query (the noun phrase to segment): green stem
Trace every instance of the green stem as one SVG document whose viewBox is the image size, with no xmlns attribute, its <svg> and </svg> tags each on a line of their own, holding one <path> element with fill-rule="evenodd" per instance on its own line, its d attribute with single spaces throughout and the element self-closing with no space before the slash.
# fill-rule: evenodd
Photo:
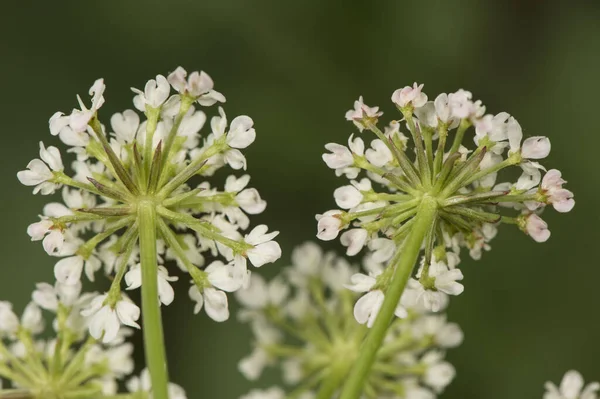
<svg viewBox="0 0 600 399">
<path fill-rule="evenodd" d="M 168 375 L 158 292 L 156 233 L 157 218 L 154 206 L 151 202 L 141 201 L 138 208 L 138 216 L 140 252 L 142 275 L 142 303 L 143 327 L 146 362 L 150 372 L 154 399 L 168 399 Z"/>
<path fill-rule="evenodd" d="M 355 363 L 346 381 L 339 399 L 355 399 L 359 398 L 368 375 L 375 360 L 378 351 L 381 347 L 399 301 L 412 272 L 419 255 L 421 246 L 425 237 L 437 215 L 437 203 L 435 199 L 425 195 L 419 207 L 412 230 L 409 234 L 402 248 L 402 256 L 399 261 L 390 285 L 385 294 L 385 298 L 377 318 L 366 339 Z"/>
</svg>

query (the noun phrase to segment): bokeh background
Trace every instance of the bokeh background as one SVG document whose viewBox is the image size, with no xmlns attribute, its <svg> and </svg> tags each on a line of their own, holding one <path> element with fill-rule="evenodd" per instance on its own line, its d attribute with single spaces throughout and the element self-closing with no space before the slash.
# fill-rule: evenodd
<svg viewBox="0 0 600 399">
<path fill-rule="evenodd" d="M 334 207 L 332 190 L 343 183 L 320 160 L 325 142 L 344 142 L 354 127 L 342 117 L 359 95 L 364 95 L 369 105 L 380 104 L 389 119 L 396 118 L 389 99 L 393 90 L 416 81 L 423 82 L 430 97 L 465 87 L 485 102 L 490 112 L 508 111 L 520 121 L 527 135 L 548 135 L 554 148 L 546 163 L 563 171 L 578 202 L 572 214 L 545 213 L 553 237 L 542 246 L 508 225 L 493 242 L 493 250 L 477 263 L 463 255 L 466 293 L 453 300 L 448 316 L 462 326 L 467 340 L 449 355 L 459 374 L 442 398 L 540 398 L 547 378 L 558 382 L 566 369 L 577 368 L 589 379 L 600 379 L 600 343 L 598 243 L 599 206 L 598 201 L 600 57 L 600 1 L 557 2 L 528 0 L 352 1 L 231 1 L 23 1 L 3 0 L 0 29 L 0 55 L 2 137 L 0 179 L 1 241 L 0 298 L 12 300 L 22 310 L 36 281 L 51 281 L 53 260 L 46 257 L 39 243 L 31 243 L 25 231 L 48 199 L 31 195 L 30 189 L 19 185 L 15 175 L 38 153 L 38 140 L 57 144 L 47 131 L 47 119 L 57 110 L 67 111 L 75 105 L 75 93 L 85 93 L 95 78 L 104 77 L 108 87 L 101 117 L 132 106 L 129 86 L 142 87 L 147 79 L 178 67 L 208 71 L 227 98 L 228 115 L 247 114 L 253 117 L 259 137 L 247 153 L 252 183 L 269 203 L 266 213 L 252 220 L 282 231 L 279 237 L 285 252 L 282 262 L 261 269 L 267 275 L 286 265 L 292 246 L 315 237 L 314 214 Z M 236 372 L 236 362 L 249 351 L 249 331 L 232 319 L 217 325 L 202 314 L 194 316 L 182 281 L 176 300 L 164 313 L 172 379 L 186 387 L 190 398 L 236 398 L 252 386 Z"/>
</svg>

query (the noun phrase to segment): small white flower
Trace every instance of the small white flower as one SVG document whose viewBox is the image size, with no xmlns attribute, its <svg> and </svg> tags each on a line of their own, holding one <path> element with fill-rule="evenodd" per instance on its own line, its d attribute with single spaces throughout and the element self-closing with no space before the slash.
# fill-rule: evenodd
<svg viewBox="0 0 600 399">
<path fill-rule="evenodd" d="M 330 210 L 321 215 L 321 214 L 316 215 L 316 219 L 318 222 L 318 230 L 317 237 L 322 240 L 329 241 L 335 239 L 339 233 L 342 226 L 342 221 L 340 217 L 342 212 L 338 210 Z"/>
<path fill-rule="evenodd" d="M 369 292 L 361 297 L 356 303 L 354 309 L 354 316 L 359 324 L 366 324 L 370 328 L 372 327 L 384 300 L 384 293 L 380 290 L 375 290 Z"/>
<path fill-rule="evenodd" d="M 366 243 L 368 236 L 367 230 L 358 228 L 345 231 L 340 237 L 340 241 L 342 245 L 348 247 L 346 253 L 349 256 L 353 256 L 359 253 L 362 249 Z"/>
<path fill-rule="evenodd" d="M 362 132 L 364 128 L 363 119 L 376 119 L 384 113 L 379 111 L 379 107 L 370 107 L 364 104 L 362 95 L 358 100 L 354 102 L 354 109 L 347 111 L 345 115 L 346 119 L 353 122 L 358 128 Z"/>
<path fill-rule="evenodd" d="M 353 155 L 347 147 L 334 143 L 328 143 L 324 147 L 332 153 L 327 153 L 322 155 L 322 158 L 330 169 L 337 169 L 349 167 L 353 165 L 354 163 Z"/>
<path fill-rule="evenodd" d="M 363 196 L 361 192 L 353 185 L 348 185 L 337 188 L 334 192 L 334 196 L 336 203 L 340 208 L 344 209 L 348 209 L 353 208 L 357 206 L 362 202 Z"/>
<path fill-rule="evenodd" d="M 145 111 L 147 106 L 153 108 L 160 108 L 167 99 L 169 95 L 170 89 L 169 83 L 165 77 L 161 75 L 157 75 L 156 80 L 152 79 L 147 82 L 142 93 L 141 89 L 131 88 L 131 89 L 136 95 L 133 100 L 134 106 L 139 110 L 143 112 Z"/>
<path fill-rule="evenodd" d="M 59 150 L 52 146 L 45 148 L 44 144 L 40 142 L 40 159 L 33 159 L 27 166 L 27 170 L 21 171 L 16 174 L 21 183 L 27 186 L 35 186 L 34 193 L 40 192 L 44 195 L 52 194 L 60 186 L 50 182 L 54 177 L 54 172 L 62 172 L 64 168 Z"/>
<path fill-rule="evenodd" d="M 192 72 L 188 78 L 187 75 L 187 71 L 181 67 L 177 67 L 175 71 L 168 75 L 167 79 L 174 89 L 180 93 L 189 95 L 196 98 L 199 104 L 205 106 L 210 106 L 218 102 L 224 103 L 226 101 L 224 96 L 220 93 L 214 90 L 213 91 L 214 84 L 209 75 L 202 71 L 200 73 L 196 72 Z"/>
<path fill-rule="evenodd" d="M 243 190 L 236 195 L 235 199 L 237 203 L 246 213 L 251 214 L 260 214 L 265 210 L 266 206 L 266 201 L 261 198 L 258 190 L 251 188 Z"/>
<path fill-rule="evenodd" d="M 89 90 L 89 93 L 92 97 L 92 105 L 90 109 L 87 109 L 79 96 L 77 96 L 81 109 L 81 110 L 74 109 L 70 116 L 69 125 L 74 132 L 82 132 L 86 130 L 89 122 L 96 113 L 99 108 L 104 104 L 104 99 L 103 94 L 106 87 L 104 83 L 103 79 L 97 79 Z"/>
<path fill-rule="evenodd" d="M 281 257 L 281 249 L 278 243 L 272 240 L 279 234 L 278 230 L 267 234 L 268 228 L 266 225 L 257 225 L 250 233 L 245 236 L 244 240 L 246 243 L 254 246 L 254 248 L 247 250 L 246 254 L 251 263 L 256 267 L 259 267 L 267 263 L 272 263 Z"/>
<path fill-rule="evenodd" d="M 521 150 L 521 156 L 525 159 L 541 159 L 545 158 L 549 155 L 551 147 L 550 141 L 547 137 L 541 136 L 537 136 L 528 138 L 524 141 Z"/>
<path fill-rule="evenodd" d="M 378 139 L 371 141 L 371 148 L 367 149 L 365 153 L 365 156 L 370 163 L 378 167 L 381 167 L 389 163 L 393 160 L 393 156 L 390 150 L 384 142 Z"/>
<path fill-rule="evenodd" d="M 60 229 L 54 229 L 54 223 L 48 219 L 42 219 L 41 221 L 29 225 L 27 229 L 27 233 L 31 238 L 32 241 L 38 241 L 43 239 L 43 249 L 50 255 L 54 255 L 60 252 L 65 239 L 63 233 Z"/>
<path fill-rule="evenodd" d="M 543 220 L 536 214 L 533 213 L 525 216 L 525 232 L 533 238 L 537 242 L 544 242 L 548 240 L 551 234 L 549 229 L 547 223 Z"/>
<path fill-rule="evenodd" d="M 158 293 L 160 302 L 166 306 L 170 305 L 174 299 L 174 291 L 169 282 L 177 281 L 179 278 L 176 276 L 169 276 L 168 271 L 164 266 L 158 266 L 157 274 L 158 284 Z M 137 264 L 131 268 L 124 276 L 127 286 L 127 290 L 138 289 L 142 284 L 142 275 L 141 264 Z"/>
<path fill-rule="evenodd" d="M 244 149 L 254 142 L 256 135 L 255 129 L 253 127 L 253 120 L 247 116 L 237 116 L 231 123 L 230 128 L 227 134 L 227 142 L 231 148 Z"/>
<path fill-rule="evenodd" d="M 112 115 L 110 122 L 113 130 L 118 141 L 122 143 L 132 143 L 135 138 L 137 132 L 140 124 L 140 119 L 138 114 L 132 110 L 126 110 L 121 113 L 116 113 Z"/>
<path fill-rule="evenodd" d="M 204 306 L 207 315 L 215 321 L 220 322 L 226 321 L 229 317 L 228 302 L 226 294 L 224 292 L 211 287 L 204 288 L 201 294 L 196 285 L 192 285 L 188 292 L 191 299 L 196 302 L 194 313 L 197 314 Z"/>
<path fill-rule="evenodd" d="M 104 303 L 108 297 L 107 293 L 95 297 L 87 308 L 80 313 L 85 317 L 90 317 L 89 327 L 90 335 L 96 339 L 102 339 L 103 343 L 108 343 L 117 338 L 121 324 L 139 329 L 141 327 L 135 322 L 139 319 L 140 313 L 140 308 L 124 296 L 113 306 Z"/>
<path fill-rule="evenodd" d="M 548 203 L 552 204 L 555 210 L 559 212 L 567 212 L 571 211 L 575 204 L 573 197 L 573 193 L 567 189 L 563 189 L 561 186 L 567 182 L 561 178 L 561 172 L 555 169 L 550 169 L 544 176 L 540 186 L 542 193 L 546 195 Z"/>
<path fill-rule="evenodd" d="M 463 89 L 459 89 L 457 92 L 448 94 L 448 104 L 452 117 L 463 119 L 465 118 L 480 117 L 485 113 L 485 107 L 482 106 L 481 101 L 472 102 L 472 93 Z"/>
<path fill-rule="evenodd" d="M 436 289 L 449 295 L 460 295 L 464 290 L 464 286 L 456 281 L 463 280 L 463 275 L 461 269 L 453 269 L 449 270 L 445 263 L 441 262 L 435 262 L 430 265 L 429 272 L 429 276 L 435 278 L 434 284 Z"/>
<path fill-rule="evenodd" d="M 399 107 L 403 108 L 410 104 L 415 108 L 419 108 L 425 105 L 427 101 L 427 95 L 421 91 L 424 85 L 423 84 L 419 85 L 415 82 L 411 88 L 411 86 L 407 86 L 401 89 L 397 89 L 393 94 L 391 98 L 394 103 Z"/>
</svg>

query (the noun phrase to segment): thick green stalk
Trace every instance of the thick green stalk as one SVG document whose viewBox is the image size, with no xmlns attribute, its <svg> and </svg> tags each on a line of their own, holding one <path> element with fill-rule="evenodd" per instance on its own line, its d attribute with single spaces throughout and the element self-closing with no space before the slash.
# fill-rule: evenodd
<svg viewBox="0 0 600 399">
<path fill-rule="evenodd" d="M 402 253 L 390 285 L 385 294 L 385 298 L 376 320 L 361 348 L 360 352 L 343 388 L 340 399 L 356 399 L 360 397 L 365 382 L 375 360 L 378 351 L 382 345 L 396 308 L 418 258 L 423 241 L 437 215 L 437 199 L 428 196 L 424 196 L 415 218 L 415 222 L 402 248 Z"/>
<path fill-rule="evenodd" d="M 140 201 L 138 208 L 138 216 L 140 251 L 142 275 L 142 307 L 144 342 L 146 362 L 150 372 L 154 399 L 168 399 L 168 375 L 158 292 L 156 235 L 157 217 L 154 204 L 150 202 Z"/>
</svg>

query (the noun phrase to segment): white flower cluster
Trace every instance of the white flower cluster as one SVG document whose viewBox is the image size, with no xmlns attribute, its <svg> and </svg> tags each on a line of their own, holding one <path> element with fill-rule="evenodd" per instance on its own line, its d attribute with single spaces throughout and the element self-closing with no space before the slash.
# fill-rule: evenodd
<svg viewBox="0 0 600 399">
<path fill-rule="evenodd" d="M 362 131 L 369 130 L 376 136 L 367 149 L 363 138 L 350 136 L 348 146 L 332 143 L 327 144 L 323 160 L 338 176 L 345 175 L 351 182 L 335 190 L 334 197 L 339 208 L 317 215 L 318 227 L 317 237 L 323 240 L 333 240 L 341 233 L 340 240 L 351 257 L 367 248 L 367 274 L 354 275 L 350 289 L 367 293 L 357 304 L 356 316 L 359 322 L 371 325 L 377 312 L 401 254 L 403 245 L 416 221 L 418 210 L 425 201 L 435 207 L 435 219 L 425 237 L 423 262 L 416 279 L 410 280 L 397 312 L 401 316 L 403 305 L 420 302 L 433 311 L 443 308 L 447 295 L 458 295 L 463 291 L 461 271 L 457 269 L 461 247 L 466 247 L 473 258 L 478 259 L 490 248 L 489 241 L 495 237 L 499 223 L 514 224 L 538 242 L 546 241 L 550 235 L 547 225 L 540 216 L 547 204 L 560 212 L 569 212 L 574 206 L 573 193 L 563 187 L 565 182 L 557 169 L 547 170 L 538 162 L 550 153 L 550 139 L 540 136 L 523 138 L 523 132 L 515 118 L 504 112 L 495 115 L 487 114 L 480 101 L 474 101 L 470 92 L 463 90 L 448 94 L 442 93 L 431 102 L 422 90 L 422 85 L 413 84 L 393 92 L 392 101 L 402 114 L 404 123 L 393 121 L 382 131 L 376 125 L 382 114 L 377 107 L 365 106 L 362 96 L 345 116 Z M 502 182 L 499 178 L 499 171 L 517 165 L 522 173 L 516 182 Z M 463 144 L 464 136 L 473 127 L 475 148 L 471 150 Z M 501 209 L 512 208 L 519 213 L 515 216 L 502 215 Z M 408 133 L 403 133 L 404 124 Z"/>
<path fill-rule="evenodd" d="M 342 382 L 359 353 L 362 341 L 368 330 L 353 320 L 352 306 L 357 296 L 343 287 L 357 269 L 346 261 L 330 253 L 323 253 L 319 246 L 313 243 L 306 243 L 293 250 L 292 266 L 268 283 L 255 273 L 248 289 L 237 291 L 236 296 L 245 309 L 239 313 L 240 320 L 249 323 L 254 335 L 254 348 L 251 354 L 239 362 L 239 369 L 250 380 L 257 380 L 266 366 L 275 365 L 281 368 L 283 380 L 290 389 L 287 394 L 279 386 L 264 391 L 256 390 L 249 393 L 243 399 L 265 398 L 280 399 L 291 397 L 306 399 L 314 398 L 322 382 L 333 374 L 337 374 Z M 447 323 L 445 315 L 433 315 L 422 306 L 415 304 L 404 309 L 405 317 L 394 321 L 378 354 L 376 362 L 369 375 L 365 390 L 367 397 L 388 398 L 418 398 L 427 399 L 436 398 L 455 376 L 455 368 L 444 359 L 444 350 L 461 345 L 463 333 L 456 323 Z"/>
<path fill-rule="evenodd" d="M 144 121 L 135 110 L 129 109 L 111 116 L 109 128 L 100 123 L 98 112 L 104 103 L 105 82 L 99 78 L 90 89 L 92 107 L 87 108 L 78 96 L 80 106 L 68 115 L 58 112 L 49 119 L 50 133 L 69 147 L 66 153 L 74 156 L 70 165 L 75 174 L 71 177 L 66 174 L 62 156 L 58 148 L 40 143 L 40 158 L 32 161 L 17 176 L 23 184 L 34 187 L 34 192 L 46 195 L 62 190 L 63 203 L 53 202 L 45 206 L 40 221 L 30 225 L 27 231 L 33 241 L 42 241 L 45 250 L 49 255 L 61 258 L 54 267 L 57 283 L 67 286 L 77 286 L 83 272 L 90 281 L 101 268 L 113 281 L 110 291 L 93 299 L 85 314 L 93 319 L 89 329 L 94 337 L 107 342 L 117 337 L 120 324 L 136 327 L 140 311 L 120 290 L 123 277 L 129 291 L 143 285 L 138 242 L 140 231 L 140 208 L 153 207 L 159 266 L 157 276 L 160 302 L 168 306 L 175 297 L 170 283 L 178 279 L 164 267 L 171 258 L 193 281 L 189 296 L 198 303 L 197 312 L 204 304 L 208 315 L 219 322 L 229 317 L 226 292 L 234 292 L 248 283 L 247 258 L 256 268 L 274 261 L 282 255 L 279 245 L 273 240 L 277 234 L 260 225 L 243 235 L 250 225 L 248 215 L 261 213 L 267 205 L 255 188 L 248 188 L 250 175 L 228 176 L 222 192 L 205 181 L 193 185 L 190 180 L 193 176 L 208 177 L 226 165 L 235 170 L 246 169 L 246 160 L 241 150 L 252 144 L 256 136 L 252 119 L 247 116 L 238 116 L 229 123 L 222 107 L 210 121 L 210 133 L 200 134 L 207 118 L 203 108 L 225 100 L 224 96 L 213 89 L 213 80 L 204 72 L 188 74 L 181 66 L 166 77 L 160 75 L 148 81 L 143 90 L 134 89 L 133 105 L 147 117 Z M 207 258 L 223 257 L 207 265 Z"/>
<path fill-rule="evenodd" d="M 11 303 L 0 300 L 0 378 L 10 382 L 10 386 L 0 384 L 0 398 L 5 392 L 20 392 L 21 396 L 16 397 L 38 398 L 79 397 L 83 398 L 116 395 L 119 383 L 134 371 L 133 344 L 124 341 L 133 332 L 129 329 L 121 329 L 107 345 L 88 337 L 87 331 L 89 320 L 81 315 L 93 300 L 95 293 L 81 293 L 81 283 L 67 285 L 57 282 L 54 286 L 46 283 L 38 283 L 32 295 L 32 301 L 25 308 L 20 318 L 15 314 Z M 54 316 L 50 335 L 45 324 L 44 309 Z M 172 398 L 185 399 L 185 392 Z"/>
<path fill-rule="evenodd" d="M 546 391 L 542 399 L 597 399 L 600 388 L 600 383 L 596 382 L 592 382 L 585 386 L 583 378 L 580 373 L 574 370 L 569 370 L 564 376 L 559 387 L 550 382 L 545 383 Z"/>
</svg>

